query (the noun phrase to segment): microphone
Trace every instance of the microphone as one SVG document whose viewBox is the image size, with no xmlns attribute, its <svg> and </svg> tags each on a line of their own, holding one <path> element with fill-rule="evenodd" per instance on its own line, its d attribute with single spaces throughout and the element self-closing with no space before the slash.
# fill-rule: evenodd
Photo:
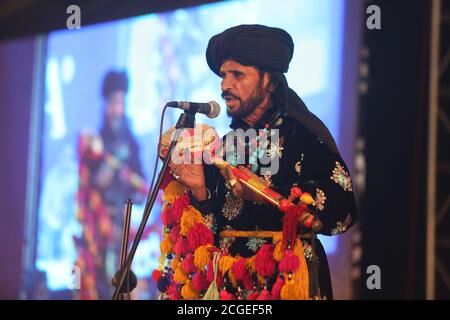
<svg viewBox="0 0 450 320">
<path fill-rule="evenodd" d="M 220 105 L 215 101 L 211 101 L 207 103 L 201 103 L 182 101 L 173 101 L 167 103 L 168 108 L 169 107 L 182 109 L 186 111 L 192 110 L 190 111 L 192 111 L 204 114 L 209 118 L 216 118 L 220 113 Z"/>
</svg>

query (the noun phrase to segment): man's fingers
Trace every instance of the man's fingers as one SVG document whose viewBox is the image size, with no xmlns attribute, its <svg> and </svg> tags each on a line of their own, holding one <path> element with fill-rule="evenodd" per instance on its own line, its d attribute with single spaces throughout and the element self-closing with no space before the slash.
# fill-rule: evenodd
<svg viewBox="0 0 450 320">
<path fill-rule="evenodd" d="M 229 165 L 226 167 L 227 177 L 228 175 L 228 180 L 235 179 L 236 179 L 235 176 L 232 171 L 231 167 Z"/>
</svg>

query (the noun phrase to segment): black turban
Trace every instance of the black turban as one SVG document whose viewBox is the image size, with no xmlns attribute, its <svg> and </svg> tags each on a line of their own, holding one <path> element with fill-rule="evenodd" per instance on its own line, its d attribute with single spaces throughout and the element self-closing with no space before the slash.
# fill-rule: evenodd
<svg viewBox="0 0 450 320">
<path fill-rule="evenodd" d="M 281 29 L 257 25 L 242 25 L 230 28 L 210 39 L 206 54 L 208 65 L 216 74 L 220 76 L 220 68 L 224 60 L 231 58 L 241 64 L 254 66 L 265 69 L 269 71 L 275 71 L 283 73 L 287 72 L 293 55 L 294 45 L 292 38 L 287 32 Z"/>
<path fill-rule="evenodd" d="M 284 100 L 283 106 L 277 106 L 298 121 L 319 138 L 323 140 L 332 152 L 339 153 L 335 142 L 331 134 L 322 121 L 309 111 L 305 104 L 300 98 L 288 85 L 284 73 L 288 72 L 289 64 L 293 56 L 294 44 L 292 38 L 287 32 L 282 29 L 260 25 L 240 25 L 228 29 L 212 37 L 209 42 L 206 53 L 207 62 L 211 70 L 220 77 L 220 67 L 226 59 L 231 59 L 243 65 L 252 66 L 271 73 L 280 83 L 282 87 Z"/>
<path fill-rule="evenodd" d="M 117 71 L 109 71 L 106 75 L 103 81 L 102 90 L 102 94 L 104 98 L 108 98 L 109 95 L 117 91 L 122 91 L 127 92 L 128 90 L 128 77 L 125 71 L 121 72 Z"/>
</svg>

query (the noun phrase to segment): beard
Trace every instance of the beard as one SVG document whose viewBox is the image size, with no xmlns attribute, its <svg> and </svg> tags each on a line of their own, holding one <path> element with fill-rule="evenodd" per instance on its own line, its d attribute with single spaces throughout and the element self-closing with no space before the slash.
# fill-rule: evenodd
<svg viewBox="0 0 450 320">
<path fill-rule="evenodd" d="M 237 111 L 233 113 L 227 108 L 227 115 L 233 119 L 244 119 L 252 113 L 256 108 L 258 106 L 263 102 L 265 97 L 262 86 L 262 80 L 257 86 L 250 95 L 248 99 L 244 100 L 232 94 L 228 91 L 224 91 L 221 96 L 227 96 L 227 95 L 232 97 L 238 101 L 240 106 Z"/>
</svg>

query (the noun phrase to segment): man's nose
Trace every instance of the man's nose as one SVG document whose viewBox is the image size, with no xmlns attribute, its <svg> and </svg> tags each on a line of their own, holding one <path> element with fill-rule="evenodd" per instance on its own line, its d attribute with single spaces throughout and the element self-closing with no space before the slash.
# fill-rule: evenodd
<svg viewBox="0 0 450 320">
<path fill-rule="evenodd" d="M 227 76 L 226 76 L 222 78 L 221 85 L 221 89 L 222 91 L 226 91 L 232 89 L 232 84 L 231 77 Z"/>
</svg>

